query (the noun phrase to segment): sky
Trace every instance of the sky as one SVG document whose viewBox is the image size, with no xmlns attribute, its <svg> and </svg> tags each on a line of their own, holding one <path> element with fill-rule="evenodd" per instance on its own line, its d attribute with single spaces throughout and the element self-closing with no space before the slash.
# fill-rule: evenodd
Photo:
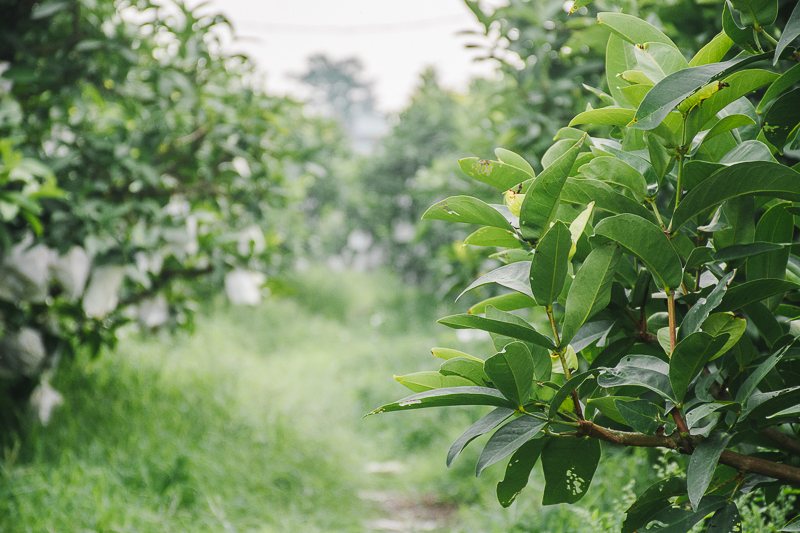
<svg viewBox="0 0 800 533">
<path fill-rule="evenodd" d="M 323 53 L 336 60 L 357 56 L 364 66 L 366 79 L 372 81 L 378 109 L 385 112 L 398 112 L 407 104 L 422 71 L 429 65 L 435 66 L 443 86 L 463 91 L 471 78 L 494 76 L 493 62 L 474 62 L 473 58 L 480 55 L 480 50 L 465 48 L 465 44 L 480 41 L 474 36 L 457 34 L 464 30 L 483 30 L 462 0 L 213 0 L 208 8 L 223 12 L 233 24 L 239 41 L 228 44 L 228 52 L 246 52 L 266 75 L 266 89 L 271 94 L 280 95 L 287 94 L 302 98 L 306 96 L 301 85 L 291 77 L 305 72 L 308 57 L 317 53 Z"/>
</svg>

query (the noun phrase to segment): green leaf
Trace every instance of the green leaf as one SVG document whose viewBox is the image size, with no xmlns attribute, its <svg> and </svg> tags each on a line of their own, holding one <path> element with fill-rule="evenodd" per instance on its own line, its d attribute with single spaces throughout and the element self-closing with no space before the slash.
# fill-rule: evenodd
<svg viewBox="0 0 800 533">
<path fill-rule="evenodd" d="M 423 371 L 400 376 L 394 376 L 395 380 L 412 391 L 417 393 L 449 387 L 458 387 L 479 385 L 483 385 L 460 376 L 452 375 L 446 376 L 434 371 Z"/>
<path fill-rule="evenodd" d="M 484 365 L 484 370 L 496 388 L 518 408 L 522 408 L 530 399 L 533 380 L 533 361 L 531 353 L 522 342 L 514 342 L 507 345 L 504 350 L 487 359 Z"/>
<path fill-rule="evenodd" d="M 541 163 L 544 169 L 548 167 L 567 152 L 575 143 L 576 141 L 569 139 L 563 139 L 558 141 L 549 148 L 541 158 Z"/>
<path fill-rule="evenodd" d="M 544 446 L 548 439 L 544 438 L 538 438 L 529 441 L 522 445 L 511 457 L 507 466 L 503 480 L 498 483 L 497 488 L 497 494 L 498 500 L 502 507 L 506 508 L 510 506 L 519 494 L 527 485 L 532 470 L 538 460 Z"/>
<path fill-rule="evenodd" d="M 710 83 L 724 77 L 733 72 L 753 62 L 763 59 L 766 54 L 737 58 L 726 62 L 683 69 L 668 76 L 658 83 L 648 93 L 636 112 L 633 120 L 629 127 L 634 129 L 651 130 L 657 127 L 678 104 Z"/>
<path fill-rule="evenodd" d="M 542 452 L 542 461 L 545 483 L 542 505 L 550 505 L 562 503 L 574 503 L 580 500 L 587 492 L 601 456 L 600 440 L 588 438 L 557 437 L 548 439 Z"/>
<path fill-rule="evenodd" d="M 757 123 L 750 117 L 742 114 L 732 114 L 724 117 L 711 128 L 702 138 L 701 144 L 729 131 L 736 129 L 743 126 L 754 125 Z"/>
<path fill-rule="evenodd" d="M 757 257 L 766 254 L 784 249 L 783 245 L 766 242 L 752 242 L 752 243 L 727 246 L 712 254 L 713 261 L 718 262 L 729 262 L 745 258 Z"/>
<path fill-rule="evenodd" d="M 492 435 L 480 455 L 476 467 L 476 477 L 480 475 L 485 468 L 508 456 L 537 435 L 546 425 L 547 421 L 529 416 L 521 416 L 504 425 Z"/>
<path fill-rule="evenodd" d="M 700 66 L 720 62 L 725 55 L 735 42 L 723 31 L 718 34 L 707 44 L 698 51 L 689 63 L 690 67 Z"/>
<path fill-rule="evenodd" d="M 670 290 L 679 286 L 682 281 L 682 264 L 679 257 L 661 228 L 649 221 L 632 214 L 622 214 L 603 219 L 595 228 L 595 234 L 609 238 L 623 246 L 626 250 L 635 255 L 643 261 L 654 276 L 655 280 L 660 287 L 666 290 Z"/>
<path fill-rule="evenodd" d="M 631 166 L 623 161 L 614 157 L 597 157 L 587 164 L 580 167 L 579 172 L 588 178 L 601 181 L 626 188 L 632 192 L 637 201 L 641 202 L 644 198 L 648 196 L 647 183 L 643 175 Z"/>
<path fill-rule="evenodd" d="M 621 416 L 618 409 L 617 402 L 623 403 L 633 401 L 638 401 L 638 398 L 623 396 L 603 396 L 605 397 L 591 398 L 586 401 L 586 405 L 587 409 L 591 407 L 595 408 L 610 419 L 622 424 L 626 424 L 626 420 Z"/>
<path fill-rule="evenodd" d="M 738 24 L 734 20 L 730 6 L 727 2 L 723 2 L 723 8 L 722 23 L 724 32 L 739 46 L 748 53 L 753 54 L 757 53 L 755 33 L 753 29 L 749 28 L 740 28 Z"/>
<path fill-rule="evenodd" d="M 634 200 L 616 192 L 604 182 L 593 180 L 584 179 L 568 178 L 561 194 L 562 202 L 571 204 L 586 205 L 594 201 L 596 209 L 601 209 L 616 214 L 631 213 L 655 223 L 654 214 Z"/>
<path fill-rule="evenodd" d="M 652 356 L 644 355 L 626 355 L 615 368 L 607 369 L 597 377 L 598 385 L 604 388 L 618 387 L 625 385 L 633 385 L 645 387 L 676 403 L 668 375 L 670 366 L 662 360 Z"/>
<path fill-rule="evenodd" d="M 499 161 L 492 161 L 480 159 L 476 157 L 472 157 L 459 160 L 459 165 L 462 171 L 468 176 L 480 182 L 490 185 L 499 191 L 504 192 L 534 176 L 525 169 L 517 167 L 517 166 Z"/>
<path fill-rule="evenodd" d="M 486 312 L 486 306 L 492 306 L 502 311 L 510 311 L 534 306 L 535 302 L 532 298 L 521 293 L 515 292 L 513 293 L 497 296 L 484 300 L 470 307 L 469 314 L 482 314 Z"/>
<path fill-rule="evenodd" d="M 539 333 L 531 326 L 526 326 L 501 320 L 484 318 L 479 316 L 467 314 L 462 314 L 445 317 L 436 322 L 455 329 L 476 329 L 507 336 L 512 338 L 529 342 L 546 348 L 552 350 L 556 348 L 551 339 Z M 487 310 L 492 308 L 487 306 Z"/>
<path fill-rule="evenodd" d="M 776 65 L 781 54 L 788 44 L 800 35 L 800 4 L 796 4 L 776 46 L 773 61 L 773 65 Z"/>
<path fill-rule="evenodd" d="M 713 310 L 720 304 L 727 289 L 728 284 L 735 274 L 735 272 L 731 272 L 719 281 L 707 298 L 701 298 L 696 302 L 685 316 L 681 324 L 678 336 L 678 340 L 682 340 L 691 334 L 697 332 L 702 324 Z"/>
<path fill-rule="evenodd" d="M 535 177 L 535 173 L 531 165 L 521 156 L 509 150 L 499 147 L 495 149 L 495 155 L 501 162 L 525 171 L 531 177 Z"/>
<path fill-rule="evenodd" d="M 665 76 L 689 67 L 688 63 L 683 55 L 674 44 L 666 44 L 659 42 L 648 42 L 634 48 L 634 52 L 640 70 L 652 81 L 657 82 L 664 78 Z"/>
<path fill-rule="evenodd" d="M 760 279 L 729 287 L 721 303 L 718 307 L 718 311 L 734 311 L 744 307 L 750 304 L 790 290 L 800 288 L 797 284 L 788 281 L 773 279 Z"/>
<path fill-rule="evenodd" d="M 621 87 L 628 86 L 628 82 L 621 78 L 622 73 L 637 66 L 634 49 L 633 51 L 634 46 L 613 32 L 609 38 L 606 50 L 606 77 L 610 92 L 616 102 L 623 106 L 627 102 L 621 92 Z"/>
<path fill-rule="evenodd" d="M 515 408 L 497 389 L 473 386 L 436 389 L 416 394 L 378 408 L 364 416 L 368 416 L 388 412 L 434 407 L 477 405 L 488 405 L 500 407 Z"/>
<path fill-rule="evenodd" d="M 529 274 L 531 267 L 531 263 L 526 261 L 522 261 L 502 266 L 480 277 L 466 288 L 456 299 L 457 300 L 467 292 L 477 287 L 491 283 L 497 283 L 508 288 L 533 298 L 529 284 Z"/>
<path fill-rule="evenodd" d="M 661 423 L 659 417 L 661 410 L 658 406 L 647 400 L 635 400 L 630 402 L 618 402 L 617 406 L 619 414 L 624 420 L 634 431 L 648 435 L 653 434 Z"/>
<path fill-rule="evenodd" d="M 542 238 L 538 245 L 529 269 L 530 288 L 533 297 L 538 305 L 548 307 L 557 299 L 563 288 L 569 266 L 569 255 L 572 245 L 572 237 L 570 231 L 563 222 L 557 221 Z"/>
<path fill-rule="evenodd" d="M 476 246 L 492 246 L 508 248 L 522 248 L 522 245 L 514 233 L 508 230 L 495 227 L 484 227 L 479 229 L 465 239 L 464 244 Z"/>
<path fill-rule="evenodd" d="M 669 507 L 652 517 L 653 519 L 667 525 L 663 527 L 652 527 L 647 530 L 648 533 L 686 533 L 690 531 L 692 527 L 713 512 L 727 505 L 728 501 L 725 497 L 710 495 L 704 498 L 696 511 L 693 511 L 690 505 L 685 504 L 681 506 L 677 506 Z"/>
<path fill-rule="evenodd" d="M 761 114 L 767 105 L 773 100 L 800 81 L 800 64 L 795 65 L 785 72 L 776 80 L 769 87 L 760 101 L 756 109 L 757 113 Z"/>
<path fill-rule="evenodd" d="M 800 531 L 800 516 L 797 516 L 789 521 L 782 529 L 778 530 L 780 532 L 795 532 Z"/>
<path fill-rule="evenodd" d="M 423 214 L 422 219 L 428 219 L 475 224 L 495 227 L 513 231 L 512 227 L 503 215 L 495 209 L 479 199 L 467 196 L 454 196 L 441 201 L 433 205 Z"/>
<path fill-rule="evenodd" d="M 738 163 L 720 170 L 690 191 L 675 210 L 670 226 L 670 232 L 675 232 L 688 221 L 707 209 L 714 207 L 729 199 L 751 194 L 764 195 L 800 202 L 800 173 L 777 163 L 755 161 Z"/>
<path fill-rule="evenodd" d="M 480 436 L 489 432 L 509 418 L 515 412 L 511 409 L 503 407 L 498 407 L 477 421 L 460 436 L 451 446 L 448 452 L 446 462 L 448 468 L 450 467 L 461 452 L 471 441 Z"/>
<path fill-rule="evenodd" d="M 570 127 L 577 125 L 586 124 L 611 125 L 623 127 L 629 123 L 635 117 L 635 110 L 631 109 L 616 107 L 605 107 L 603 108 L 593 109 L 585 111 L 579 114 L 572 119 L 569 124 Z"/>
<path fill-rule="evenodd" d="M 730 502 L 724 507 L 718 509 L 708 523 L 708 533 L 741 533 L 742 529 L 742 520 L 735 502 Z"/>
<path fill-rule="evenodd" d="M 558 411 L 564 401 L 569 397 L 571 393 L 579 387 L 588 379 L 590 379 L 597 375 L 600 371 L 599 369 L 594 369 L 572 376 L 570 380 L 561 387 L 551 401 L 548 412 L 548 416 L 551 420 L 555 419 Z"/>
<path fill-rule="evenodd" d="M 737 317 L 728 313 L 715 313 L 708 317 L 702 324 L 702 331 L 716 337 L 724 335 L 728 335 L 728 339 L 724 346 L 710 359 L 713 360 L 730 350 L 736 345 L 745 332 L 747 323 L 745 319 Z M 684 329 L 682 324 L 681 329 Z"/>
<path fill-rule="evenodd" d="M 459 376 L 468 380 L 475 384 L 482 386 L 489 386 L 489 380 L 484 370 L 484 362 L 471 357 L 456 357 L 447 360 L 440 366 L 439 373 L 445 376 Z"/>
<path fill-rule="evenodd" d="M 677 344 L 671 355 L 669 366 L 669 378 L 675 398 L 679 403 L 683 401 L 690 383 L 700 372 L 705 365 L 726 343 L 729 335 L 723 335 L 719 337 L 715 337 L 705 332 L 695 332 L 685 338 Z"/>
<path fill-rule="evenodd" d="M 688 428 L 691 429 L 697 426 L 700 421 L 707 416 L 719 410 L 728 410 L 737 411 L 741 409 L 740 405 L 734 402 L 730 402 L 726 403 L 712 403 L 702 404 L 686 414 L 686 420 Z"/>
<path fill-rule="evenodd" d="M 749 320 L 756 328 L 768 345 L 771 346 L 783 335 L 783 329 L 773 313 L 762 302 L 752 302 L 742 306 L 742 309 Z"/>
<path fill-rule="evenodd" d="M 609 245 L 601 245 L 593 250 L 586 259 L 573 280 L 568 293 L 565 306 L 565 316 L 562 329 L 561 345 L 566 345 L 586 321 L 597 312 L 606 307 L 610 301 L 611 291 L 611 285 L 617 264 L 622 256 L 622 251 L 617 246 Z"/>
<path fill-rule="evenodd" d="M 767 26 L 773 24 L 777 18 L 778 10 L 778 0 L 731 0 L 734 8 L 738 10 L 741 16 L 741 22 L 744 26 L 757 28 Z"/>
<path fill-rule="evenodd" d="M 741 405 L 745 405 L 747 401 L 755 390 L 757 386 L 760 382 L 775 366 L 785 354 L 788 350 L 789 346 L 787 346 L 777 352 L 769 357 L 763 362 L 747 377 L 738 390 L 735 397 L 735 401 Z"/>
<path fill-rule="evenodd" d="M 528 189 L 520 209 L 520 231 L 525 239 L 531 241 L 538 241 L 549 228 L 560 202 L 561 191 L 583 143 L 582 139 L 549 166 L 536 178 Z"/>
<path fill-rule="evenodd" d="M 792 241 L 794 230 L 793 216 L 785 209 L 791 204 L 785 203 L 780 203 L 768 209 L 761 217 L 756 227 L 755 234 L 755 239 L 771 243 L 787 243 Z M 746 265 L 747 280 L 764 279 L 762 278 L 784 279 L 791 249 L 782 247 L 777 250 L 750 258 Z M 784 297 L 781 293 L 769 299 L 768 307 L 774 311 Z"/>
<path fill-rule="evenodd" d="M 712 432 L 709 438 L 704 439 L 696 448 L 691 456 L 687 472 L 687 479 L 688 495 L 692 508 L 696 511 L 710 482 L 720 456 L 730 440 L 732 435 L 724 432 Z"/>
<path fill-rule="evenodd" d="M 492 254 L 489 257 L 500 261 L 504 263 L 509 264 L 520 261 L 530 261 L 532 257 L 532 253 L 525 250 L 517 249 L 509 249 Z"/>
<path fill-rule="evenodd" d="M 446 348 L 434 347 L 431 351 L 434 356 L 441 359 L 448 360 L 459 357 L 464 357 L 472 359 L 479 362 L 483 363 L 483 360 L 466 353 L 457 350 Z"/>
<path fill-rule="evenodd" d="M 652 25 L 638 17 L 621 13 L 607 12 L 597 14 L 598 22 L 608 28 L 614 33 L 632 44 L 656 43 L 655 42 L 666 44 L 676 49 L 677 47 L 666 35 Z"/>
<path fill-rule="evenodd" d="M 795 130 L 800 122 L 800 107 L 797 102 L 800 101 L 800 87 L 787 93 L 778 98 L 766 113 L 762 127 L 764 133 L 767 140 L 782 152 L 784 147 L 791 132 Z"/>
<path fill-rule="evenodd" d="M 670 506 L 670 498 L 686 494 L 686 480 L 679 477 L 670 477 L 661 480 L 649 487 L 626 511 L 626 517 L 622 526 L 621 533 L 633 533 L 645 527 L 656 513 Z"/>
</svg>

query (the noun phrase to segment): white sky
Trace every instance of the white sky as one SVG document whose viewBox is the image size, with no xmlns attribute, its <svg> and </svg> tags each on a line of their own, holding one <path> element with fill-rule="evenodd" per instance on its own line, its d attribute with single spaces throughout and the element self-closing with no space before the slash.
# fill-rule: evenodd
<svg viewBox="0 0 800 533">
<path fill-rule="evenodd" d="M 465 49 L 464 44 L 479 41 L 475 36 L 455 35 L 460 31 L 470 29 L 481 31 L 480 26 L 462 0 L 213 0 L 209 9 L 224 13 L 232 23 L 240 41 L 230 45 L 229 51 L 244 52 L 256 61 L 262 71 L 266 72 L 266 87 L 270 94 L 304 96 L 301 87 L 290 75 L 305 72 L 308 57 L 316 53 L 323 53 L 336 60 L 356 56 L 363 62 L 366 79 L 372 81 L 379 109 L 383 111 L 399 111 L 406 105 L 420 74 L 427 65 L 436 66 L 440 81 L 446 87 L 463 90 L 471 78 L 493 76 L 493 62 L 472 62 L 481 50 Z"/>
</svg>

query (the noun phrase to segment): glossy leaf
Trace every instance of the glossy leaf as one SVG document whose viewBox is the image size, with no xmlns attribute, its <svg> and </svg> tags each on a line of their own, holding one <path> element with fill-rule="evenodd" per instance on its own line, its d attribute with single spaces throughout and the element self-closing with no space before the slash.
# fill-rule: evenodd
<svg viewBox="0 0 800 533">
<path fill-rule="evenodd" d="M 749 322 L 753 324 L 757 329 L 761 336 L 770 347 L 784 334 L 783 329 L 773 313 L 762 302 L 751 302 L 741 306 Z M 784 291 L 778 291 L 774 294 L 779 294 Z"/>
<path fill-rule="evenodd" d="M 483 383 L 479 383 L 461 376 L 451 375 L 443 375 L 438 372 L 432 371 L 423 371 L 400 376 L 394 376 L 395 380 L 412 391 L 418 393 L 448 387 L 460 387 L 467 386 L 484 385 Z"/>
<path fill-rule="evenodd" d="M 598 385 L 604 388 L 618 387 L 625 385 L 633 385 L 645 387 L 674 402 L 674 396 L 669 376 L 669 365 L 656 357 L 645 355 L 626 355 L 616 367 L 606 370 L 597 377 Z"/>
<path fill-rule="evenodd" d="M 631 191 L 636 199 L 641 202 L 644 198 L 648 196 L 647 183 L 643 175 L 635 169 L 621 160 L 614 157 L 597 157 L 587 164 L 580 167 L 579 171 L 588 178 L 606 182 L 607 183 L 623 187 Z"/>
<path fill-rule="evenodd" d="M 735 397 L 735 401 L 741 405 L 745 405 L 750 396 L 756 389 L 756 388 L 761 381 L 775 366 L 787 352 L 789 346 L 787 346 L 769 357 L 763 362 L 747 377 L 738 390 Z"/>
<path fill-rule="evenodd" d="M 573 204 L 584 205 L 594 202 L 596 208 L 616 214 L 630 213 L 646 219 L 655 222 L 653 214 L 639 203 L 634 200 L 616 192 L 606 183 L 594 180 L 568 178 L 561 195 L 562 202 Z"/>
<path fill-rule="evenodd" d="M 793 216 L 785 209 L 791 204 L 775 204 L 762 215 L 755 229 L 755 240 L 773 243 L 787 243 L 792 241 L 794 230 Z M 747 279 L 752 280 L 765 278 L 784 279 L 790 252 L 789 248 L 782 247 L 777 250 L 748 259 L 746 266 Z M 775 310 L 784 296 L 781 293 L 769 299 L 768 308 Z"/>
<path fill-rule="evenodd" d="M 728 502 L 726 498 L 720 496 L 710 495 L 703 499 L 696 510 L 693 510 L 689 504 L 684 504 L 680 506 L 669 507 L 654 516 L 653 519 L 665 524 L 663 527 L 652 527 L 648 529 L 648 533 L 686 533 L 690 531 L 694 525 L 716 510 L 726 506 Z"/>
<path fill-rule="evenodd" d="M 665 34 L 649 23 L 637 17 L 621 13 L 607 12 L 597 14 L 598 23 L 607 27 L 614 33 L 634 45 L 639 44 L 652 43 L 656 42 L 666 44 L 676 49 L 677 47 Z"/>
<path fill-rule="evenodd" d="M 531 176 L 529 177 L 535 177 L 535 173 L 531 165 L 521 156 L 509 150 L 499 147 L 495 149 L 495 154 L 498 159 L 499 160 L 504 163 L 523 170 Z"/>
<path fill-rule="evenodd" d="M 522 246 L 519 240 L 514 233 L 505 229 L 494 227 L 485 227 L 479 229 L 465 239 L 464 244 L 476 246 L 494 246 L 508 248 L 521 248 Z"/>
<path fill-rule="evenodd" d="M 800 4 L 796 4 L 775 48 L 773 61 L 773 65 L 777 64 L 778 59 L 783 51 L 788 45 L 790 43 L 800 35 Z"/>
<path fill-rule="evenodd" d="M 595 233 L 613 240 L 643 261 L 654 276 L 655 281 L 662 289 L 673 289 L 679 286 L 682 280 L 682 265 L 680 259 L 664 233 L 658 226 L 638 216 L 629 214 L 623 214 L 603 219 L 595 228 Z"/>
<path fill-rule="evenodd" d="M 484 362 L 470 357 L 456 357 L 447 360 L 440 366 L 439 373 L 445 376 L 459 376 L 468 380 L 475 384 L 482 386 L 489 386 L 489 380 L 484 370 Z"/>
<path fill-rule="evenodd" d="M 782 152 L 790 133 L 796 129 L 800 123 L 800 105 L 797 104 L 800 100 L 800 89 L 795 89 L 779 97 L 766 113 L 762 129 L 767 140 Z"/>
<path fill-rule="evenodd" d="M 635 110 L 633 109 L 614 107 L 605 107 L 603 108 L 593 109 L 585 111 L 577 115 L 570 121 L 569 126 L 588 124 L 623 126 L 627 125 L 635 117 Z"/>
<path fill-rule="evenodd" d="M 674 232 L 698 214 L 729 199 L 750 194 L 763 194 L 788 200 L 800 200 L 800 173 L 780 164 L 765 162 L 745 162 L 732 165 L 717 172 L 689 192 L 675 210 L 670 226 L 670 231 Z"/>
<path fill-rule="evenodd" d="M 583 140 L 577 142 L 568 151 L 549 166 L 537 177 L 528 189 L 520 209 L 520 231 L 525 239 L 531 241 L 538 241 L 549 228 L 560 202 L 561 191 L 578 154 Z"/>
<path fill-rule="evenodd" d="M 511 408 L 515 408 L 498 390 L 491 388 L 472 386 L 466 387 L 457 387 L 431 390 L 410 396 L 375 409 L 366 416 L 378 414 L 386 412 L 401 411 L 424 408 L 450 406 L 483 405 Z"/>
<path fill-rule="evenodd" d="M 508 456 L 537 435 L 543 429 L 547 422 L 543 420 L 529 416 L 521 416 L 504 425 L 491 436 L 480 455 L 476 467 L 476 475 L 479 476 L 485 468 Z"/>
<path fill-rule="evenodd" d="M 529 269 L 531 295 L 539 306 L 549 307 L 557 299 L 563 288 L 568 269 L 570 252 L 572 247 L 572 237 L 570 231 L 563 222 L 557 221 L 547 232 L 538 244 Z"/>
<path fill-rule="evenodd" d="M 566 345 L 589 318 L 609 304 L 611 293 L 611 285 L 617 264 L 622 256 L 622 250 L 612 245 L 602 245 L 592 251 L 582 265 L 571 284 L 567 297 L 565 307 L 565 315 L 561 335 L 561 344 Z"/>
<path fill-rule="evenodd" d="M 521 293 L 515 292 L 509 294 L 501 295 L 484 300 L 470 307 L 469 314 L 482 314 L 486 312 L 486 306 L 492 306 L 502 311 L 510 311 L 535 306 L 535 301 L 530 297 Z"/>
<path fill-rule="evenodd" d="M 542 463 L 545 481 L 542 505 L 551 505 L 561 503 L 574 503 L 580 500 L 587 492 L 601 456 L 600 440 L 587 438 L 557 437 L 548 439 L 542 452 Z"/>
<path fill-rule="evenodd" d="M 723 8 L 722 23 L 724 32 L 739 46 L 747 52 L 753 54 L 757 53 L 755 33 L 753 29 L 749 28 L 741 28 L 736 22 L 733 17 L 732 11 L 728 2 L 723 2 Z"/>
<path fill-rule="evenodd" d="M 711 256 L 714 262 L 729 262 L 746 258 L 752 258 L 760 256 L 784 249 L 783 245 L 767 242 L 752 242 L 752 243 L 733 245 L 722 248 L 717 252 L 714 252 Z"/>
<path fill-rule="evenodd" d="M 688 412 L 685 417 L 687 425 L 690 429 L 694 428 L 704 418 L 711 414 L 720 410 L 739 410 L 742 408 L 738 403 L 732 402 L 726 403 L 712 403 L 702 404 Z"/>
<path fill-rule="evenodd" d="M 636 400 L 629 402 L 618 402 L 617 407 L 619 414 L 624 420 L 634 431 L 645 434 L 653 434 L 660 424 L 659 416 L 661 412 L 660 408 L 651 402 L 646 400 Z"/>
<path fill-rule="evenodd" d="M 711 359 L 712 360 L 722 355 L 733 348 L 738 342 L 743 335 L 746 329 L 747 321 L 732 314 L 728 313 L 716 313 L 709 316 L 702 324 L 702 331 L 716 337 L 724 335 L 728 335 L 728 340 Z"/>
<path fill-rule="evenodd" d="M 466 314 L 460 314 L 442 318 L 437 321 L 442 324 L 455 329 L 478 329 L 507 336 L 512 338 L 529 342 L 550 349 L 556 349 L 551 339 L 538 333 L 532 326 L 525 326 L 500 320 L 484 318 L 479 316 Z"/>
<path fill-rule="evenodd" d="M 504 350 L 487 359 L 484 365 L 484 370 L 495 387 L 518 408 L 522 407 L 530 398 L 533 381 L 533 361 L 531 353 L 522 342 L 514 342 L 507 345 Z"/>
<path fill-rule="evenodd" d="M 633 401 L 637 401 L 637 398 L 624 396 L 604 396 L 596 398 L 591 398 L 587 399 L 586 404 L 587 409 L 593 407 L 609 418 L 621 424 L 626 424 L 626 420 L 620 415 L 617 402 L 621 403 Z"/>
<path fill-rule="evenodd" d="M 533 177 L 527 170 L 514 165 L 498 161 L 483 160 L 476 157 L 472 157 L 459 160 L 459 165 L 462 171 L 468 176 L 478 181 L 490 185 L 499 191 L 504 192 Z"/>
<path fill-rule="evenodd" d="M 778 79 L 774 81 L 766 91 L 757 106 L 756 110 L 760 115 L 768 104 L 787 90 L 793 87 L 796 83 L 800 82 L 800 63 L 792 67 L 781 75 Z"/>
<path fill-rule="evenodd" d="M 754 125 L 757 123 L 750 117 L 742 114 L 732 114 L 724 117 L 711 128 L 703 137 L 701 142 L 706 142 L 720 135 L 729 131 L 734 130 L 743 126 Z"/>
<path fill-rule="evenodd" d="M 700 66 L 718 62 L 722 60 L 725 55 L 735 42 L 723 31 L 718 34 L 707 44 L 702 47 L 689 62 L 690 67 Z"/>
<path fill-rule="evenodd" d="M 587 379 L 591 379 L 599 373 L 600 369 L 594 369 L 575 375 L 559 389 L 550 403 L 548 414 L 548 418 L 555 419 L 558 411 L 562 403 L 567 400 L 571 393 L 579 388 Z"/>
<path fill-rule="evenodd" d="M 448 452 L 446 462 L 447 466 L 450 467 L 461 452 L 471 441 L 478 437 L 491 431 L 510 417 L 515 412 L 511 409 L 503 407 L 498 407 L 477 421 L 453 442 Z"/>
<path fill-rule="evenodd" d="M 720 456 L 730 440 L 732 435 L 724 432 L 716 431 L 701 442 L 692 453 L 687 471 L 687 479 L 688 495 L 692 508 L 696 511 L 708 487 Z"/>
<path fill-rule="evenodd" d="M 681 340 L 691 334 L 699 330 L 701 325 L 715 308 L 720 304 L 727 289 L 728 284 L 733 277 L 735 273 L 731 272 L 721 279 L 709 295 L 705 298 L 701 298 L 696 302 L 685 316 L 681 324 L 677 340 Z"/>
<path fill-rule="evenodd" d="M 467 196 L 454 196 L 441 201 L 433 205 L 423 214 L 422 219 L 428 219 L 484 225 L 513 231 L 512 227 L 503 215 L 495 209 L 479 199 Z"/>
<path fill-rule="evenodd" d="M 636 129 L 650 130 L 656 128 L 678 104 L 708 84 L 724 77 L 728 74 L 758 60 L 763 59 L 766 54 L 756 56 L 750 56 L 734 59 L 726 62 L 688 68 L 671 74 L 658 83 L 648 93 L 636 112 L 634 118 L 629 127 Z"/>
<path fill-rule="evenodd" d="M 520 493 L 527 485 L 532 469 L 538 461 L 545 444 L 548 439 L 544 438 L 536 438 L 525 443 L 512 455 L 506 468 L 504 478 L 498 483 L 496 491 L 499 503 L 504 507 L 509 507 Z"/>
<path fill-rule="evenodd" d="M 678 402 L 682 402 L 690 383 L 700 372 L 708 361 L 718 353 L 728 340 L 728 335 L 722 335 L 718 337 L 714 337 L 705 332 L 695 332 L 685 338 L 677 344 L 671 355 L 669 366 L 669 378 L 675 398 Z"/>
<path fill-rule="evenodd" d="M 621 92 L 621 87 L 628 86 L 628 83 L 621 78 L 621 74 L 626 71 L 637 66 L 635 57 L 635 53 L 633 49 L 634 45 L 624 39 L 613 32 L 609 37 L 606 49 L 606 77 L 611 95 L 618 104 L 624 107 L 627 102 Z"/>
<path fill-rule="evenodd" d="M 657 82 L 664 78 L 665 76 L 689 67 L 687 60 L 674 44 L 667 44 L 660 42 L 647 42 L 635 47 L 634 51 L 639 67 L 649 79 Z"/>
<path fill-rule="evenodd" d="M 529 274 L 532 263 L 525 261 L 522 261 L 502 266 L 482 276 L 468 286 L 456 299 L 457 300 L 465 293 L 477 287 L 491 283 L 496 283 L 516 291 L 529 297 L 533 297 L 529 283 Z"/>
<path fill-rule="evenodd" d="M 459 357 L 463 357 L 475 360 L 483 363 L 483 360 L 461 351 L 456 350 L 448 348 L 442 348 L 436 347 L 431 350 L 432 354 L 436 357 L 441 359 L 448 360 Z"/>
<path fill-rule="evenodd" d="M 777 17 L 778 11 L 778 4 L 777 0 L 731 0 L 734 7 L 740 13 L 742 25 L 749 27 L 760 27 L 767 26 L 774 23 Z"/>
<path fill-rule="evenodd" d="M 718 311 L 734 311 L 750 304 L 770 297 L 771 296 L 800 288 L 797 284 L 788 281 L 773 279 L 760 279 L 729 287 L 721 303 L 718 307 Z"/>
</svg>

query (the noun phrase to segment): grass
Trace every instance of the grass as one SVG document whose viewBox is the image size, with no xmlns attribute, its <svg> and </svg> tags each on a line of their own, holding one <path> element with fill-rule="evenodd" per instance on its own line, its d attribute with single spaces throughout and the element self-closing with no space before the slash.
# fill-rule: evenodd
<svg viewBox="0 0 800 533">
<path fill-rule="evenodd" d="M 503 477 L 504 461 L 488 468 L 480 478 L 474 478 L 474 466 L 486 436 L 470 445 L 450 470 L 443 464 L 450 442 L 487 410 L 458 408 L 384 414 L 362 419 L 363 414 L 382 404 L 403 397 L 408 391 L 390 379 L 392 375 L 437 368 L 429 350 L 433 346 L 448 346 L 485 356 L 491 351 L 486 343 L 463 344 L 453 331 L 435 324 L 435 318 L 449 312 L 385 274 L 331 273 L 314 268 L 289 284 L 294 293 L 291 298 L 272 298 L 257 308 L 231 307 L 221 302 L 199 317 L 196 333 L 125 338 L 116 352 L 62 366 L 53 383 L 66 399 L 47 427 L 33 425 L 6 451 L 0 466 L 0 532 L 92 531 L 97 532 L 367 532 L 376 521 L 410 516 L 440 518 L 437 532 L 560 532 L 618 531 L 624 509 L 655 477 L 642 452 L 605 450 L 616 458 L 601 463 L 588 496 L 577 506 L 540 506 L 543 478 L 539 466 L 528 487 L 508 510 L 500 508 L 494 496 L 495 484 Z M 368 473 L 383 467 L 391 473 Z"/>
</svg>

